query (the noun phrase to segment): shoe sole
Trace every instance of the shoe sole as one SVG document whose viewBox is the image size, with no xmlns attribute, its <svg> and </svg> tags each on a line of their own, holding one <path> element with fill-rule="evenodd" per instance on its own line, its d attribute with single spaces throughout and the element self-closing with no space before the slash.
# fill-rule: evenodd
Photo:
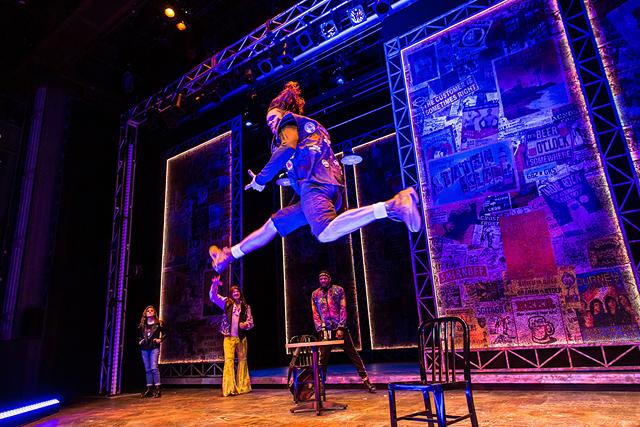
<svg viewBox="0 0 640 427">
<path fill-rule="evenodd" d="M 420 213 L 417 207 L 418 205 L 418 196 L 417 192 L 413 188 L 412 186 L 407 189 L 403 190 L 403 193 L 405 190 L 412 201 L 410 210 L 409 221 L 405 223 L 411 232 L 417 232 L 421 230 L 422 221 Z"/>
<path fill-rule="evenodd" d="M 209 248 L 209 255 L 212 261 L 211 262 L 212 266 L 216 272 L 220 274 L 222 270 L 218 270 L 218 265 L 216 262 L 216 260 L 219 254 L 223 251 L 216 246 L 214 245 Z"/>
<path fill-rule="evenodd" d="M 212 260 L 211 264 L 215 271 L 219 274 L 221 274 L 231 262 L 232 261 L 230 261 L 225 264 L 222 261 L 222 267 L 217 261 L 217 259 L 219 255 L 224 253 L 224 251 L 216 246 L 214 245 L 209 248 L 209 254 Z"/>
</svg>

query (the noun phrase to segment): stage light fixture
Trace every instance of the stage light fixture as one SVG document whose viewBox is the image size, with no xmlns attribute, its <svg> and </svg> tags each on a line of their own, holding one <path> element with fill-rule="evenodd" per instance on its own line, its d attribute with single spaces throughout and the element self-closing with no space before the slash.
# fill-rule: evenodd
<svg viewBox="0 0 640 427">
<path fill-rule="evenodd" d="M 282 187 L 291 186 L 291 182 L 286 172 L 282 172 L 284 173 L 279 174 L 277 179 L 276 182 L 277 185 Z"/>
<path fill-rule="evenodd" d="M 343 71 L 342 67 L 341 66 L 337 66 L 332 73 L 334 83 L 337 85 L 344 85 L 346 81 Z"/>
<path fill-rule="evenodd" d="M 377 15 L 385 15 L 390 11 L 391 7 L 390 0 L 377 0 L 375 6 L 374 4 L 374 9 Z"/>
<path fill-rule="evenodd" d="M 307 30 L 306 30 L 296 35 L 296 41 L 301 50 L 304 51 L 312 47 L 313 45 L 313 41 L 310 34 Z"/>
<path fill-rule="evenodd" d="M 187 26 L 185 22 L 183 21 L 179 21 L 181 22 L 176 23 L 176 28 L 180 31 L 182 31 L 186 30 Z"/>
<path fill-rule="evenodd" d="M 351 22 L 355 25 L 359 24 L 365 21 L 366 15 L 363 5 L 360 4 L 347 9 L 346 12 Z"/>
<path fill-rule="evenodd" d="M 330 19 L 320 24 L 320 32 L 323 37 L 326 41 L 327 40 L 335 36 L 339 33 L 339 30 L 334 20 Z"/>
<path fill-rule="evenodd" d="M 274 69 L 274 65 L 272 63 L 270 59 L 264 59 L 258 63 L 258 68 L 262 73 L 263 74 L 269 74 Z"/>
<path fill-rule="evenodd" d="M 170 8 L 169 6 L 164 9 L 164 13 L 167 18 L 172 19 L 176 16 L 176 14 L 175 10 L 171 7 Z"/>
</svg>

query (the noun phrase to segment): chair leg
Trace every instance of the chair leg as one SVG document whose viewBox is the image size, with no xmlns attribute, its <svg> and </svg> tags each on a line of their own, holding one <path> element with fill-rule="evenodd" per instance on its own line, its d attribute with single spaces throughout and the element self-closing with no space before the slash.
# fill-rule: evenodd
<svg viewBox="0 0 640 427">
<path fill-rule="evenodd" d="M 298 404 L 298 374 L 297 370 L 294 369 L 293 376 L 293 397 L 294 403 Z"/>
<path fill-rule="evenodd" d="M 478 423 L 477 418 L 472 392 L 471 385 L 470 383 L 467 383 L 467 387 L 465 388 L 465 392 L 471 423 L 473 427 L 478 427 Z"/>
<path fill-rule="evenodd" d="M 322 399 L 324 401 L 326 401 L 326 373 L 321 371 L 321 375 Z"/>
<path fill-rule="evenodd" d="M 445 405 L 444 392 L 441 386 L 436 386 L 433 391 L 434 397 L 434 401 L 438 426 L 439 427 L 446 427 L 446 414 Z"/>
<path fill-rule="evenodd" d="M 391 388 L 389 388 L 389 403 L 390 419 L 390 423 L 391 427 L 397 427 L 397 416 L 396 411 L 395 392 L 396 391 Z"/>
<path fill-rule="evenodd" d="M 425 409 L 426 414 L 428 418 L 432 418 L 433 417 L 433 413 L 430 398 L 429 391 L 427 390 L 422 391 Z"/>
</svg>

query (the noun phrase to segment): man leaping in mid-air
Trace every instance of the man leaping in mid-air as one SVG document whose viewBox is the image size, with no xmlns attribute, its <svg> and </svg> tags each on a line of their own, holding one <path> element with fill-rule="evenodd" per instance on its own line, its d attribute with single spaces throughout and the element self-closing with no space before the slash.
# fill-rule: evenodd
<svg viewBox="0 0 640 427">
<path fill-rule="evenodd" d="M 404 222 L 412 233 L 421 230 L 421 216 L 418 209 L 418 195 L 411 186 L 401 191 L 388 201 L 348 210 L 339 215 L 344 187 L 342 169 L 331 148 L 328 131 L 318 122 L 302 115 L 304 104 L 299 86 L 296 82 L 289 82 L 275 99 L 269 105 L 266 119 L 277 143 L 269 161 L 258 175 L 249 170 L 252 181 L 244 188 L 260 191 L 286 166 L 292 187 L 300 197 L 300 201 L 277 211 L 260 227 L 234 246 L 221 249 L 214 245 L 208 249 L 214 268 L 219 274 L 233 261 L 267 244 L 278 234 L 284 236 L 304 225 L 309 224 L 312 232 L 321 243 L 331 242 L 360 228 L 378 219 L 385 218 Z"/>
</svg>

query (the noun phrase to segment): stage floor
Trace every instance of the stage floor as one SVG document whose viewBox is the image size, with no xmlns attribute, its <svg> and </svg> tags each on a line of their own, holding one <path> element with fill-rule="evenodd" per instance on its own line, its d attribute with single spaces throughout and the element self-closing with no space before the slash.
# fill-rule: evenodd
<svg viewBox="0 0 640 427">
<path fill-rule="evenodd" d="M 258 388 L 246 395 L 222 398 L 219 387 L 202 387 L 198 388 L 167 388 L 160 399 L 141 399 L 138 394 L 127 394 L 112 398 L 87 398 L 82 402 L 63 407 L 60 412 L 29 425 L 48 426 L 302 426 L 389 426 L 387 392 L 383 387 L 374 395 L 360 389 L 327 389 L 327 399 L 349 405 L 345 411 L 326 412 L 319 416 L 314 413 L 291 414 L 288 409 L 293 406 L 290 393 L 285 389 Z M 640 425 L 640 392 L 602 391 L 560 391 L 476 390 L 474 396 L 480 425 L 496 427 L 543 426 L 547 427 L 602 426 L 630 427 Z M 418 410 L 422 400 L 418 393 L 399 393 L 397 410 L 400 414 Z M 447 411 L 456 414 L 465 409 L 463 392 L 453 392 L 447 400 Z M 455 425 L 469 426 L 468 420 Z M 418 425 L 411 422 L 404 422 L 399 425 Z"/>
</svg>

